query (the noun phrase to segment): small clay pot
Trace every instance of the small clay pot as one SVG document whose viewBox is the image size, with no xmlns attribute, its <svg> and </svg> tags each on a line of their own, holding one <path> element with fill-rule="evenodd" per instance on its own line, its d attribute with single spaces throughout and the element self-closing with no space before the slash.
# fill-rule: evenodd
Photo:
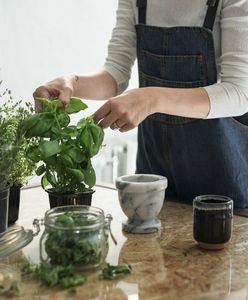
<svg viewBox="0 0 248 300">
<path fill-rule="evenodd" d="M 47 189 L 46 192 L 47 192 L 49 196 L 50 208 L 54 208 L 59 206 L 78 205 L 86 205 L 90 206 L 91 204 L 92 198 L 92 194 L 96 191 L 92 190 L 87 191 L 83 192 L 79 192 L 74 194 L 58 194 L 53 192 L 52 189 Z"/>
</svg>

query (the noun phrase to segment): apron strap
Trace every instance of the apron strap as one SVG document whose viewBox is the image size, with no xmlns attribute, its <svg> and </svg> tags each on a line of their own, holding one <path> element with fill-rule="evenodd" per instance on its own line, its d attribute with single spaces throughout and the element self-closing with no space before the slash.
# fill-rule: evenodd
<svg viewBox="0 0 248 300">
<path fill-rule="evenodd" d="M 147 4 L 147 0 L 137 0 L 136 5 L 138 8 L 138 23 L 141 24 L 146 24 L 146 16 Z"/>
<path fill-rule="evenodd" d="M 203 27 L 208 29 L 212 31 L 214 24 L 217 11 L 219 0 L 208 0 L 207 3 L 208 7 L 204 22 Z"/>
</svg>

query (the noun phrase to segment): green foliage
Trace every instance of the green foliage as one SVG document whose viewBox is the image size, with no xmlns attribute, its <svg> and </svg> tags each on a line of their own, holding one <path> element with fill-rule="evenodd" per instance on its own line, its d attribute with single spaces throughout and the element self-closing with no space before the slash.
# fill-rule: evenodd
<svg viewBox="0 0 248 300">
<path fill-rule="evenodd" d="M 75 268 L 76 267 L 71 265 L 63 266 L 59 265 L 55 266 L 50 266 L 43 263 L 39 265 L 28 263 L 23 266 L 22 271 L 22 275 L 26 277 L 30 277 L 40 282 L 42 286 L 49 287 L 54 287 L 58 286 L 66 289 L 75 287 L 86 282 L 87 276 L 84 275 Z M 105 279 L 113 279 L 119 276 L 124 275 L 131 274 L 133 271 L 131 265 L 127 264 L 113 265 L 107 264 L 102 270 L 101 277 Z M 68 290 L 74 292 L 76 290 Z"/>
<path fill-rule="evenodd" d="M 94 221 L 86 217 L 83 217 L 71 212 L 67 212 L 57 218 L 54 224 L 54 228 L 50 228 L 48 232 L 47 238 L 45 241 L 45 249 L 51 265 L 61 265 L 65 266 L 70 264 L 73 265 L 88 266 L 88 265 L 92 266 L 96 265 L 101 261 L 103 253 L 102 252 L 103 240 L 99 228 L 93 229 L 89 231 L 80 230 L 75 230 L 75 227 L 85 227 L 94 224 Z"/>
<path fill-rule="evenodd" d="M 102 128 L 94 123 L 93 116 L 83 118 L 78 122 L 76 126 L 70 125 L 70 114 L 79 112 L 87 108 L 87 105 L 83 103 L 81 99 L 73 97 L 66 108 L 62 106 L 61 101 L 38 98 L 45 106 L 44 110 L 26 118 L 22 123 L 21 127 L 21 131 L 25 134 L 26 138 L 38 138 L 38 144 L 29 148 L 28 157 L 35 163 L 40 162 L 42 163 L 36 171 L 37 175 L 42 176 L 41 182 L 44 189 L 50 183 L 54 192 L 62 194 L 67 193 L 83 192 L 88 190 L 96 184 L 95 172 L 91 163 L 91 158 L 98 153 L 101 148 L 104 136 Z"/>
<path fill-rule="evenodd" d="M 23 267 L 22 273 L 24 276 L 31 275 L 31 277 L 41 282 L 41 286 L 52 287 L 58 286 L 64 288 L 70 288 L 84 283 L 87 279 L 87 277 L 75 271 L 75 267 L 71 265 L 63 266 L 49 266 L 45 264 L 35 265 L 29 263 Z"/>
<path fill-rule="evenodd" d="M 104 269 L 103 267 L 102 274 L 103 278 L 108 279 L 112 279 L 121 274 L 128 274 L 132 273 L 132 269 L 131 265 L 127 264 L 122 264 L 114 266 L 114 265 L 107 264 L 107 265 Z"/>
<path fill-rule="evenodd" d="M 19 130 L 19 126 L 22 121 L 33 113 L 33 108 L 31 104 L 26 102 L 24 107 L 22 100 L 16 102 L 14 101 L 10 90 L 6 89 L 2 94 L 0 92 L 0 99 L 4 102 L 0 108 L 0 187 L 4 187 L 9 182 L 15 185 L 22 185 L 27 183 L 28 177 L 32 175 L 37 165 L 27 157 L 26 152 L 30 145 L 35 145 L 35 139 L 26 138 Z"/>
</svg>

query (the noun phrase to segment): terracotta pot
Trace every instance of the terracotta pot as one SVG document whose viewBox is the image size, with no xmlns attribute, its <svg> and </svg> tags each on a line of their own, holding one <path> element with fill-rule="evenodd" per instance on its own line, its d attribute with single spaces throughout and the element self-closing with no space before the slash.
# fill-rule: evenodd
<svg viewBox="0 0 248 300">
<path fill-rule="evenodd" d="M 8 224 L 10 225 L 14 223 L 18 220 L 19 214 L 20 197 L 21 189 L 22 185 L 14 185 L 10 187 L 9 199 L 9 203 L 8 220 Z"/>
<path fill-rule="evenodd" d="M 47 189 L 46 192 L 47 192 L 49 196 L 50 208 L 59 207 L 57 206 L 77 205 L 91 205 L 92 198 L 92 194 L 96 191 L 92 190 L 91 190 L 84 192 L 80 192 L 73 194 L 58 194 L 53 192 L 52 189 Z"/>
</svg>

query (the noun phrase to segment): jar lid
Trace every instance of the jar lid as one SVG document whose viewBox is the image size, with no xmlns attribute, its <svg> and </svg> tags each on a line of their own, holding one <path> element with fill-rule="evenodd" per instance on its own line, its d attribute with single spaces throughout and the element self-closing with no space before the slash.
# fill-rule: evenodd
<svg viewBox="0 0 248 300">
<path fill-rule="evenodd" d="M 28 229 L 24 229 L 24 227 L 11 227 L 6 231 L 0 234 L 0 259 L 1 259 L 5 258 L 23 248 L 27 245 L 32 241 L 34 236 L 38 234 L 39 230 L 39 225 L 34 222 L 34 225 L 38 226 L 37 227 L 37 232 L 34 233 L 32 230 Z"/>
</svg>

